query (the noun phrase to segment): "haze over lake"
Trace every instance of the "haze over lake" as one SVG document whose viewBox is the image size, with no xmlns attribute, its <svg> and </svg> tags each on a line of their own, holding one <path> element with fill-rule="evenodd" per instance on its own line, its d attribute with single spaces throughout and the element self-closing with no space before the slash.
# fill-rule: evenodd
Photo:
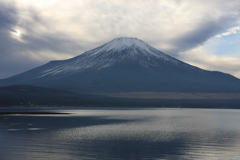
<svg viewBox="0 0 240 160">
<path fill-rule="evenodd" d="M 240 159 L 240 127 L 239 123 L 240 119 L 240 110 L 220 109 L 170 109 L 138 108 L 76 108 L 74 109 L 55 109 L 54 112 L 72 113 L 71 114 L 55 115 L 0 115 L 0 150 L 1 160 L 38 159 L 121 159 Z M 2 112 L 7 109 L 1 109 Z M 21 111 L 30 111 L 24 109 Z M 35 111 L 40 109 L 31 109 Z M 10 111 L 18 111 L 14 109 Z"/>
</svg>

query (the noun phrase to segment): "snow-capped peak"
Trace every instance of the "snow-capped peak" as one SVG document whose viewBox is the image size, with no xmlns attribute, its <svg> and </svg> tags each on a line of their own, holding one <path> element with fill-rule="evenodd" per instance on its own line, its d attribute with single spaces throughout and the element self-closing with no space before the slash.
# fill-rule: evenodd
<svg viewBox="0 0 240 160">
<path fill-rule="evenodd" d="M 113 40 L 106 44 L 106 46 L 104 47 L 106 51 L 113 50 L 113 49 L 116 50 L 122 49 L 121 50 L 125 48 L 132 47 L 139 47 L 147 51 L 148 51 L 150 46 L 141 40 L 137 39 L 137 38 L 121 37 L 119 38 L 113 39 Z"/>
<path fill-rule="evenodd" d="M 120 38 L 113 39 L 113 40 L 103 45 L 88 52 L 83 53 L 94 57 L 100 54 L 101 54 L 101 57 L 105 57 L 109 55 L 110 54 L 114 54 L 115 56 L 120 53 L 121 53 L 122 56 L 129 56 L 134 57 L 136 58 L 142 54 L 147 57 L 150 56 L 157 57 L 155 58 L 169 59 L 169 56 L 168 56 L 154 48 L 149 45 L 143 41 L 139 39 L 135 38 L 124 37 L 120 37 Z M 125 51 L 128 50 L 127 52 Z"/>
</svg>

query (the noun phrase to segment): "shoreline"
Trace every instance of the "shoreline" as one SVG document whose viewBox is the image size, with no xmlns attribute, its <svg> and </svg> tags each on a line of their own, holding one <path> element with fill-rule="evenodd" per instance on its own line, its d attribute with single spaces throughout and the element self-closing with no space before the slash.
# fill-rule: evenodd
<svg viewBox="0 0 240 160">
<path fill-rule="evenodd" d="M 69 114 L 71 113 L 66 113 L 52 112 L 0 112 L 0 115 L 33 115 L 31 114 L 35 115 L 40 114 L 41 115 L 56 114 Z"/>
</svg>

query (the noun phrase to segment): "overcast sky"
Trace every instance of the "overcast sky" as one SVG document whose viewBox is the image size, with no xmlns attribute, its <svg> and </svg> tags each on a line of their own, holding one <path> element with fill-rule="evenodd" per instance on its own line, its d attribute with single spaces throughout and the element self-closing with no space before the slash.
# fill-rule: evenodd
<svg viewBox="0 0 240 160">
<path fill-rule="evenodd" d="M 5 78 L 28 70 L 46 63 L 52 60 L 58 60 L 67 59 L 83 53 L 118 37 L 135 37 L 140 39 L 169 55 L 188 63 L 204 69 L 220 71 L 231 74 L 240 78 L 240 0 L 0 0 L 0 78 Z"/>
</svg>

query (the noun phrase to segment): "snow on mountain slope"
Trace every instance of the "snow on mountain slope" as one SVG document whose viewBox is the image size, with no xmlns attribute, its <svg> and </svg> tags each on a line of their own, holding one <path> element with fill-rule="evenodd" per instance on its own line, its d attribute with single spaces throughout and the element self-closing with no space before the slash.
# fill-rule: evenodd
<svg viewBox="0 0 240 160">
<path fill-rule="evenodd" d="M 189 69 L 196 69 L 196 68 L 171 57 L 167 55 L 152 47 L 143 41 L 136 38 L 132 38 L 120 37 L 122 38 L 117 38 L 105 44 L 71 59 L 63 61 L 52 61 L 53 67 L 43 70 L 36 78 L 41 78 L 39 77 L 47 76 L 77 72 L 80 72 L 87 69 L 98 69 L 98 70 L 106 68 L 116 64 L 129 62 L 138 64 L 146 68 L 159 66 L 160 63 L 166 63 L 166 62 L 170 65 L 177 66 L 181 65 Z"/>
</svg>

